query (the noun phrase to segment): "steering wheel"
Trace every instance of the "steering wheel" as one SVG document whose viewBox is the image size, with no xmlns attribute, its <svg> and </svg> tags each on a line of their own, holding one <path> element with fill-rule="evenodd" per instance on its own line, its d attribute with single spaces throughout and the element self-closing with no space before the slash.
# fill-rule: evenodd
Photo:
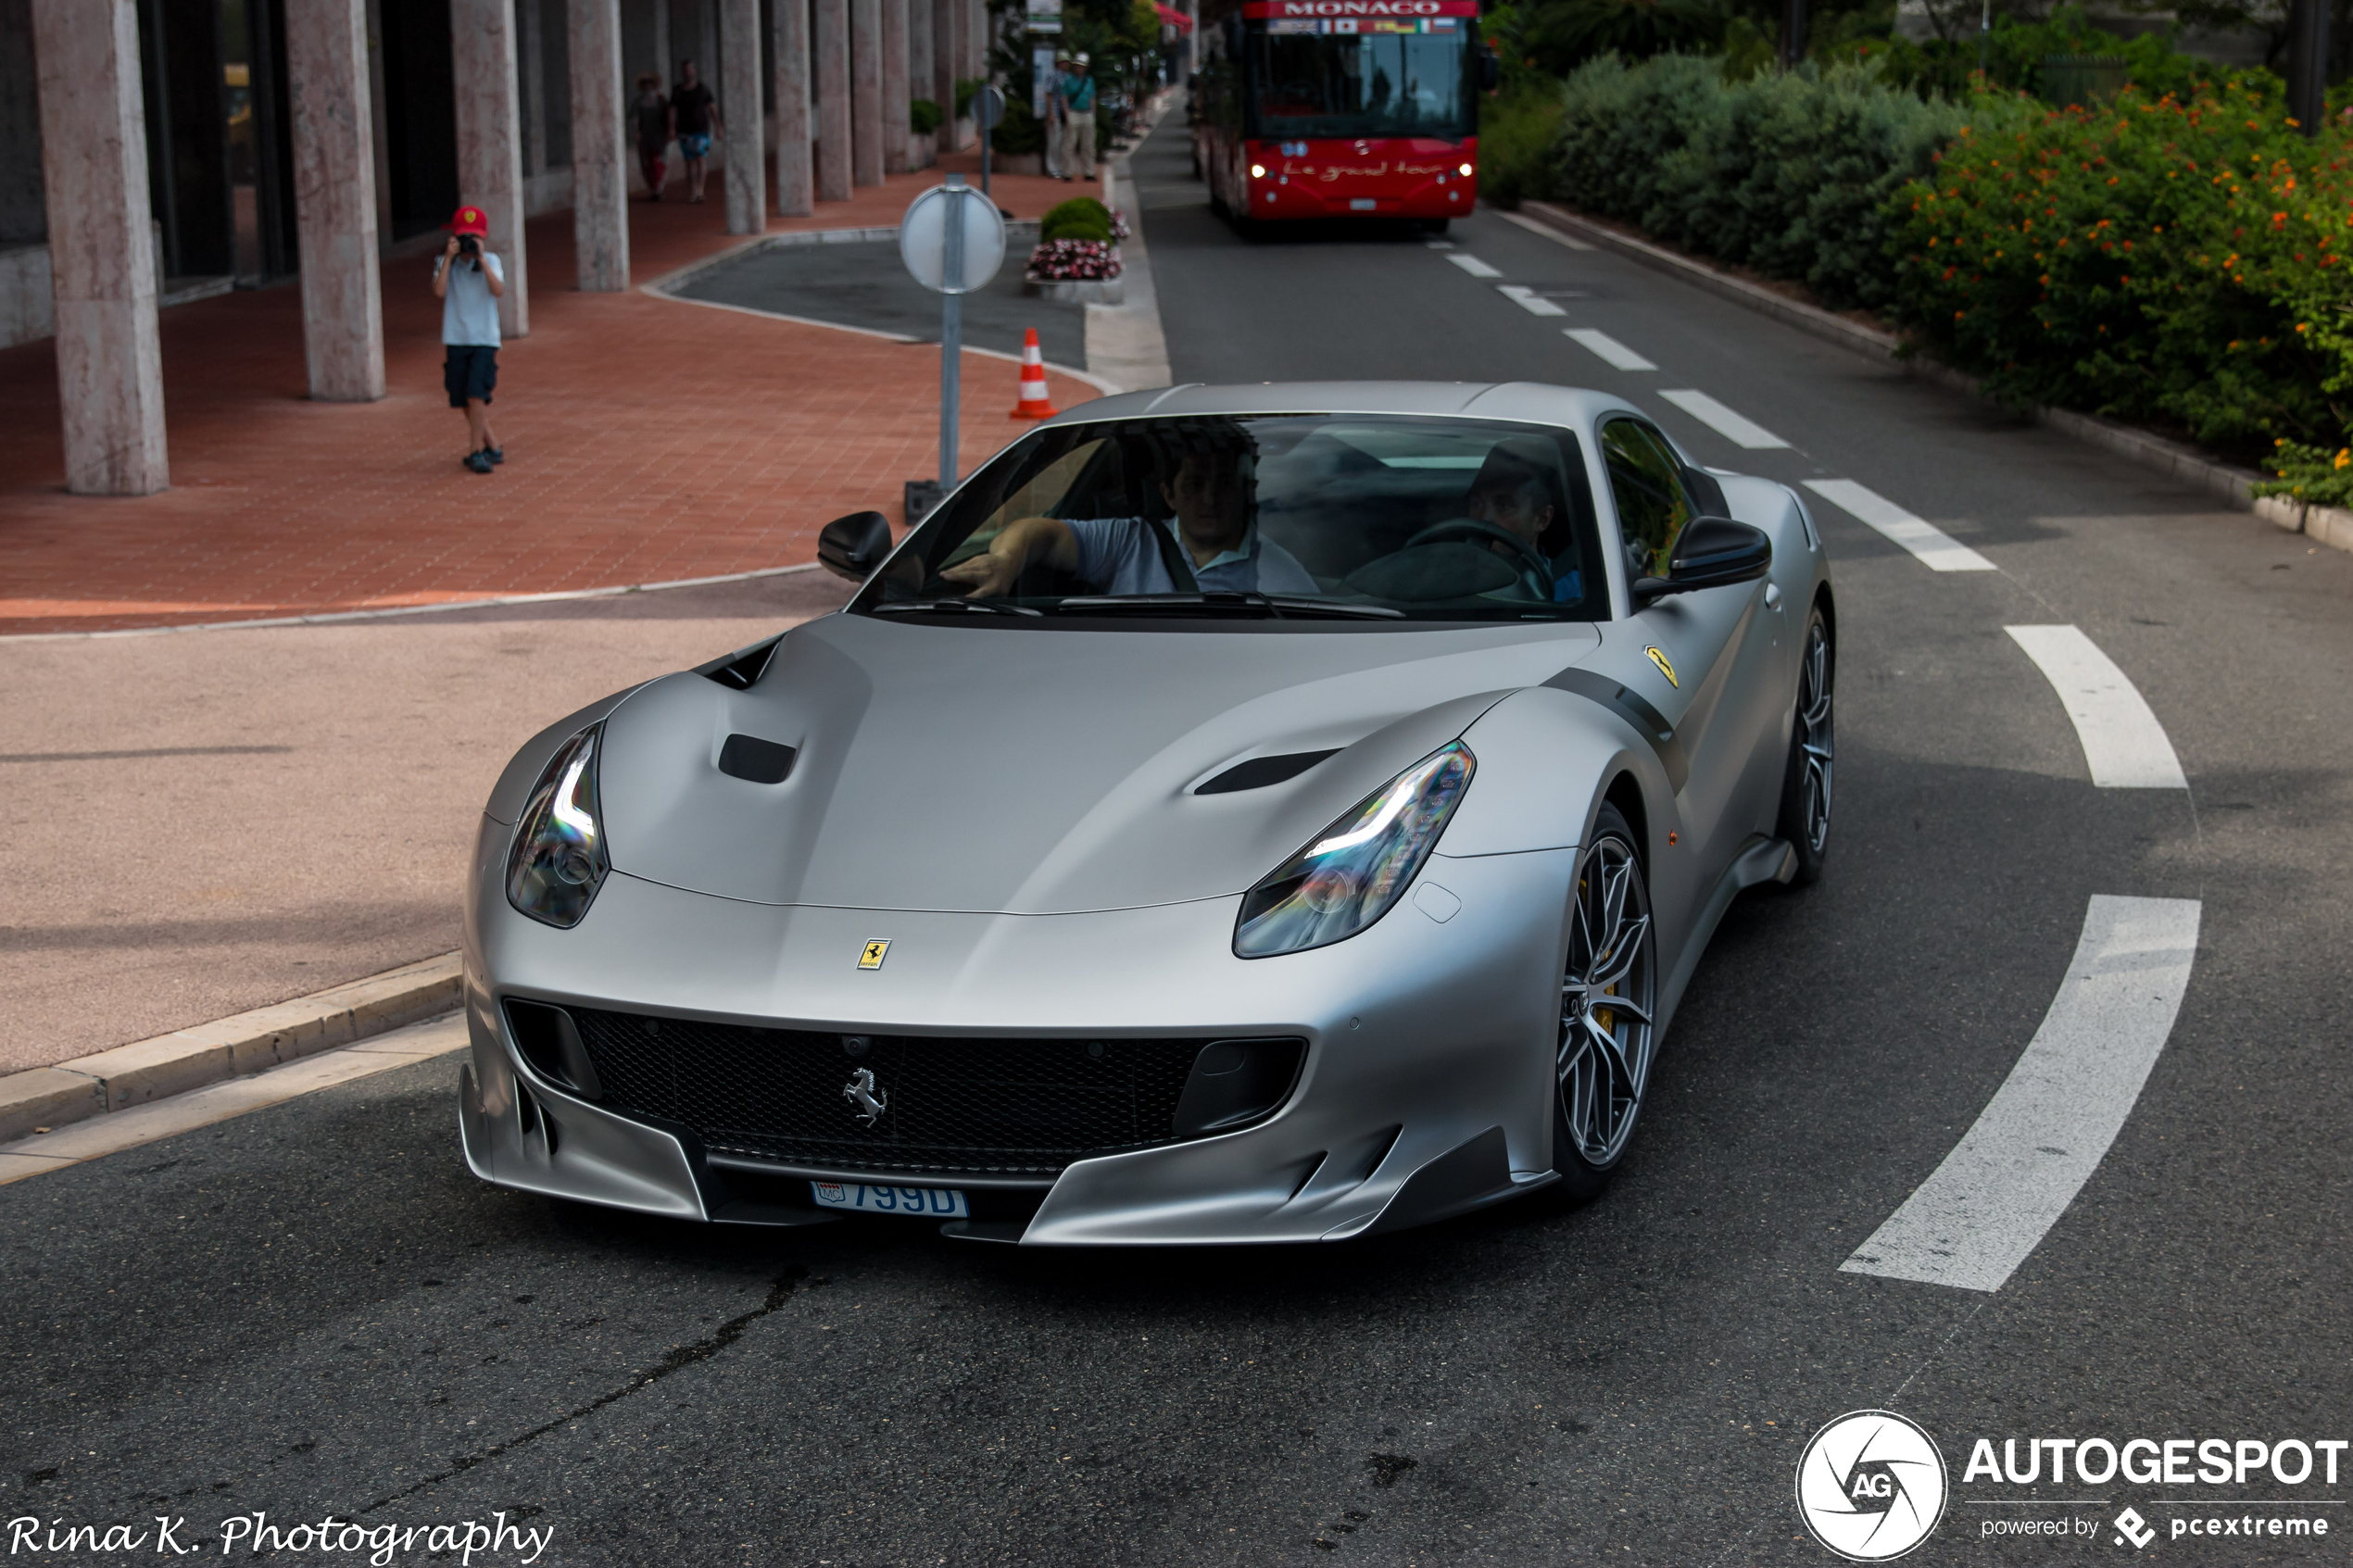
<svg viewBox="0 0 2353 1568">
<path fill-rule="evenodd" d="M 1508 547 L 1521 562 L 1524 579 L 1541 599 L 1550 599 L 1554 575 L 1551 564 L 1523 538 L 1498 525 L 1465 518 L 1444 521 L 1429 526 L 1411 536 L 1402 547 L 1409 549 L 1454 538 L 1467 542 L 1501 543 Z"/>
</svg>

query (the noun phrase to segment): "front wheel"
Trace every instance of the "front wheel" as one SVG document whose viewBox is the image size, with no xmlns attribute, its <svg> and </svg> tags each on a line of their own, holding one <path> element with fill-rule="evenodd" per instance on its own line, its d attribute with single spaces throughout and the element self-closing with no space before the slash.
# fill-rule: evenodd
<svg viewBox="0 0 2353 1568">
<path fill-rule="evenodd" d="M 1799 686 L 1777 825 L 1777 835 L 1791 844 L 1797 857 L 1792 885 L 1809 885 L 1819 877 L 1825 860 L 1830 832 L 1834 751 L 1834 649 L 1819 606 L 1809 616 L 1801 658 Z"/>
<path fill-rule="evenodd" d="M 1600 1196 L 1630 1143 L 1644 1098 L 1655 1051 L 1656 941 L 1642 859 L 1635 836 L 1617 809 L 1604 804 L 1579 858 L 1569 914 L 1569 935 L 1562 981 L 1554 1101 L 1554 1162 L 1565 1198 L 1579 1203 Z"/>
</svg>

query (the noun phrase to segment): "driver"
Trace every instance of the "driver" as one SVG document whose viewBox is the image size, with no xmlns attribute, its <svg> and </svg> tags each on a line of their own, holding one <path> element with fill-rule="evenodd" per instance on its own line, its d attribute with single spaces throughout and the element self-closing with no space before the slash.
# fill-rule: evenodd
<svg viewBox="0 0 2353 1568">
<path fill-rule="evenodd" d="M 1560 515 L 1554 483 L 1556 454 L 1549 442 L 1530 437 L 1507 437 L 1491 447 L 1478 470 L 1464 505 L 1466 517 L 1500 529 L 1525 542 L 1529 555 L 1553 561 L 1553 580 L 1543 585 L 1551 598 L 1576 598 L 1579 577 L 1572 561 L 1565 571 L 1560 561 L 1545 556 L 1541 544 Z M 1516 561 L 1520 557 L 1498 540 L 1488 546 L 1494 553 Z"/>
<path fill-rule="evenodd" d="M 969 597 L 1001 596 L 1013 589 L 1026 567 L 1039 561 L 1077 578 L 1094 594 L 1129 596 L 1202 590 L 1316 596 L 1319 585 L 1294 556 L 1259 533 L 1252 513 L 1254 453 L 1226 442 L 1189 445 L 1158 485 L 1174 516 L 1159 523 L 1140 517 L 1065 520 L 1041 516 L 1020 519 L 1000 531 L 985 552 L 942 570 L 942 579 L 965 587 Z M 1182 587 L 1171 569 L 1172 559 L 1181 561 L 1193 581 Z"/>
</svg>

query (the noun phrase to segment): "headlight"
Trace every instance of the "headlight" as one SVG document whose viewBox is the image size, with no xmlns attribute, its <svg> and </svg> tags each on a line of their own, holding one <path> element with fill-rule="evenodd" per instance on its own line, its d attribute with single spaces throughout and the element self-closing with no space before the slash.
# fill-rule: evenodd
<svg viewBox="0 0 2353 1568">
<path fill-rule="evenodd" d="M 522 914 L 554 926 L 570 929 L 583 919 L 610 867 L 601 831 L 598 782 L 598 751 L 601 730 L 600 722 L 573 736 L 557 751 L 535 784 L 522 817 L 510 856 L 506 885 L 510 901 Z"/>
<path fill-rule="evenodd" d="M 1243 899 L 1233 945 L 1237 957 L 1252 958 L 1300 951 L 1339 942 L 1375 923 L 1397 901 L 1423 863 L 1466 789 L 1477 763 L 1468 748 L 1457 741 L 1415 764 L 1328 826 L 1324 833 L 1257 884 Z"/>
<path fill-rule="evenodd" d="M 1459 173 L 1465 177 L 1470 177 L 1474 171 L 1473 167 L 1470 163 L 1466 162 L 1459 166 Z"/>
<path fill-rule="evenodd" d="M 1252 164 L 1250 170 L 1251 178 L 1257 179 L 1265 177 L 1266 169 L 1262 164 Z"/>
</svg>

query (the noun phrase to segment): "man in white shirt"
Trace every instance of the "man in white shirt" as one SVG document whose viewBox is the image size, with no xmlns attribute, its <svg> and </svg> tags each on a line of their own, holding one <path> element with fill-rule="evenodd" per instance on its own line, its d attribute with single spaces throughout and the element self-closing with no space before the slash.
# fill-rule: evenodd
<svg viewBox="0 0 2353 1568">
<path fill-rule="evenodd" d="M 505 294 L 501 258 L 483 246 L 487 234 L 486 218 L 480 208 L 469 206 L 459 208 L 450 224 L 450 237 L 434 270 L 433 291 L 444 303 L 445 384 L 451 407 L 466 413 L 471 445 L 462 463 L 472 472 L 486 474 L 504 458 L 492 433 L 487 411 L 497 383 L 497 352 L 501 342 L 497 301 Z"/>
<path fill-rule="evenodd" d="M 1189 451 L 1160 489 L 1175 516 L 1161 523 L 1138 517 L 1073 520 L 1038 516 L 1017 520 L 996 535 L 988 551 L 945 569 L 940 575 L 975 597 L 1000 596 L 1013 588 L 1027 567 L 1040 560 L 1082 581 L 1091 593 L 1126 596 L 1202 591 L 1234 591 L 1311 596 L 1321 592 L 1312 574 L 1283 546 L 1262 536 L 1251 514 L 1255 462 L 1250 454 L 1211 449 Z"/>
</svg>

